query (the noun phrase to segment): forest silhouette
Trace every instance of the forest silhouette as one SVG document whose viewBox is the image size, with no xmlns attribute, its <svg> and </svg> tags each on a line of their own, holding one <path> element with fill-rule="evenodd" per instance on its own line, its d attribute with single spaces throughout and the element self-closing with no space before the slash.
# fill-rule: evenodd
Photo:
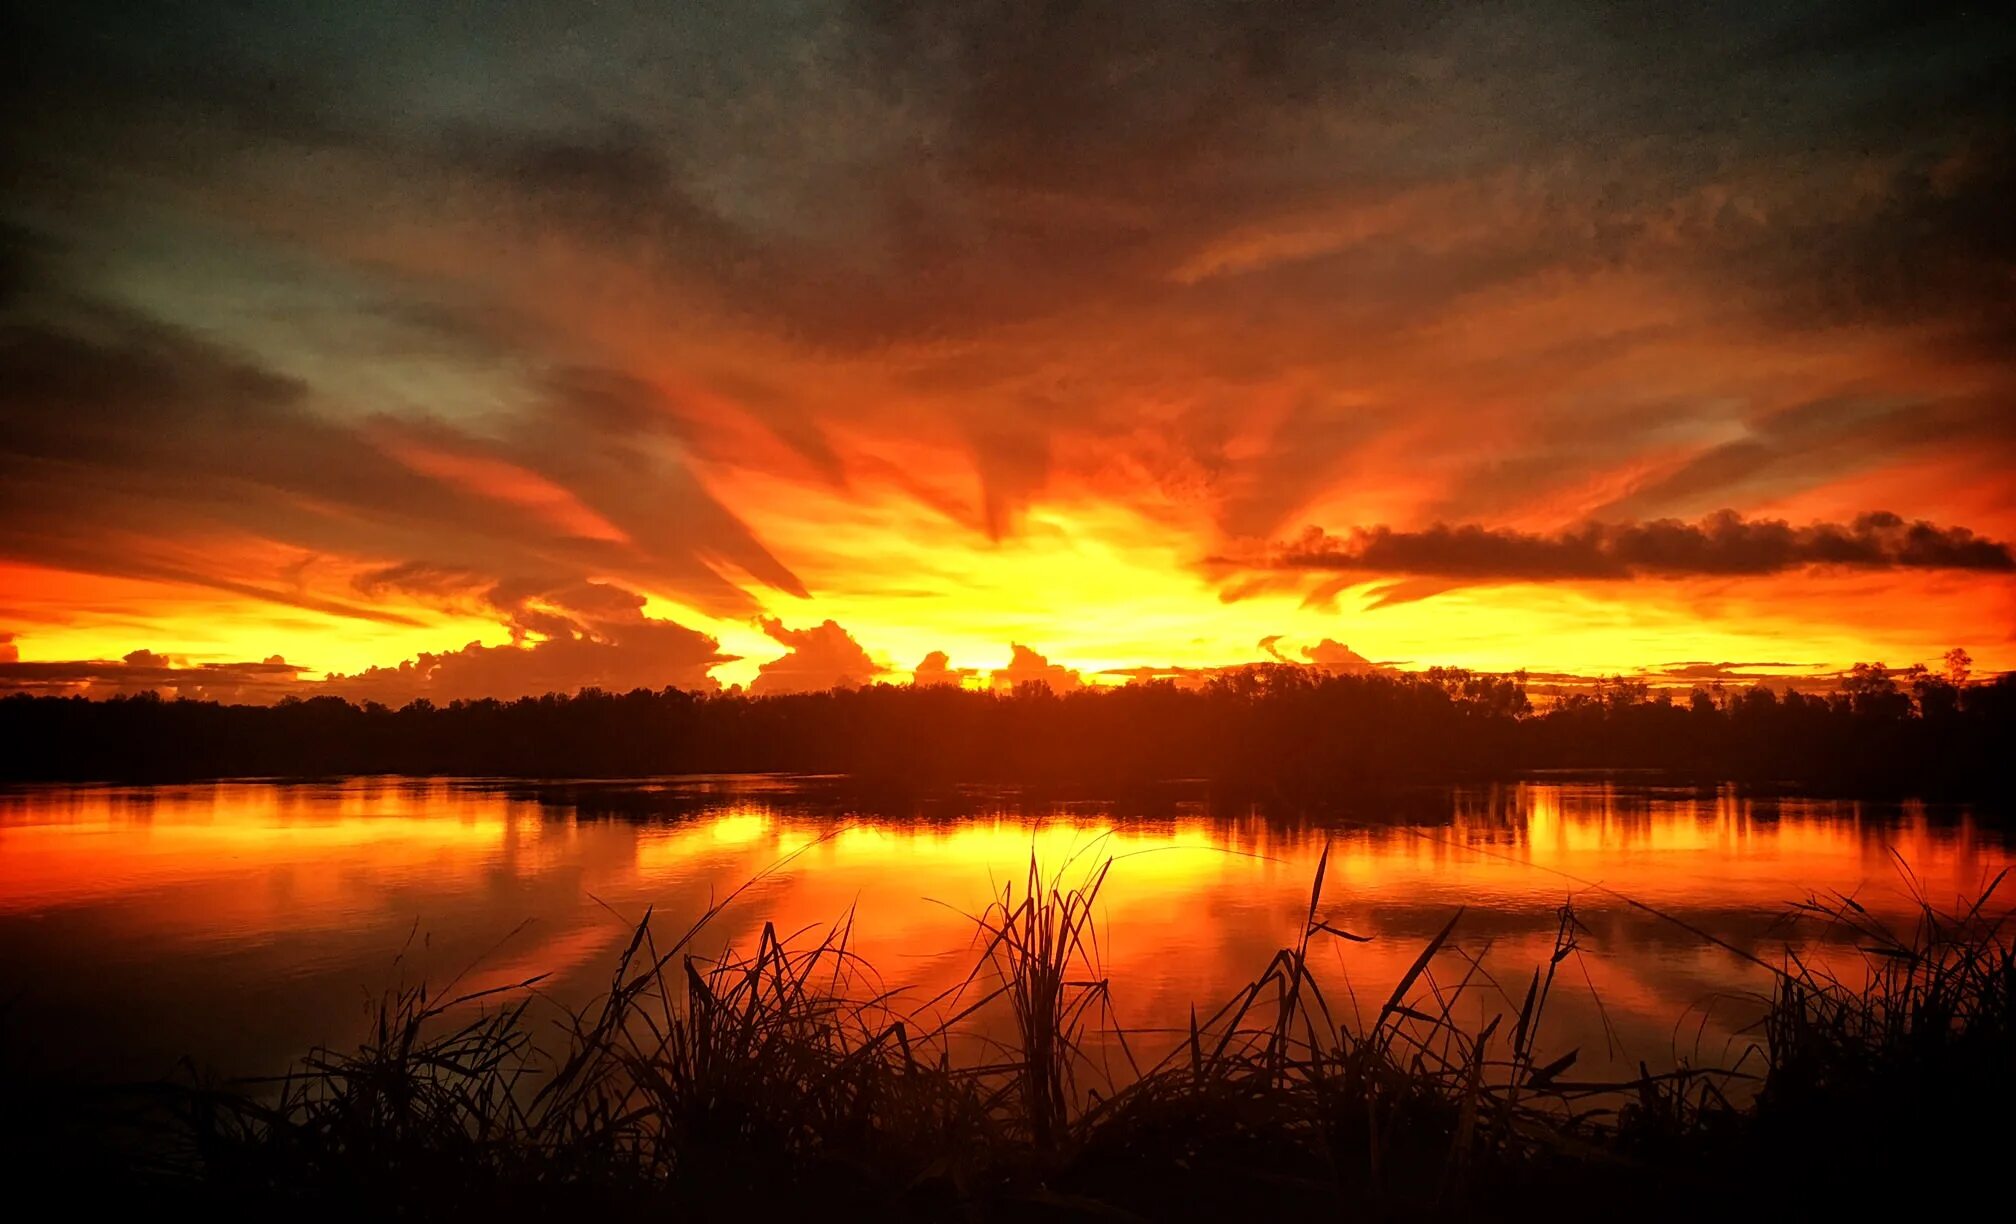
<svg viewBox="0 0 2016 1224">
<path fill-rule="evenodd" d="M 1679 693 L 1616 677 L 1536 708 L 1523 678 L 1453 669 L 1343 676 L 1292 665 L 1261 665 L 1224 673 L 1195 688 L 1158 681 L 1057 693 L 1035 682 L 1004 691 L 885 685 L 786 695 L 704 694 L 668 688 L 388 707 L 325 696 L 258 707 L 140 696 L 109 699 L 16 695 L 0 701 L 1 775 L 17 780 L 315 776 L 370 773 L 575 777 L 770 771 L 843 774 L 890 783 L 1003 782 L 1122 785 L 1185 779 L 1288 792 L 1349 784 L 1455 780 L 1559 769 L 1647 769 L 1698 777 L 1840 790 L 1975 793 L 2009 788 L 2006 752 L 2016 726 L 2016 675 L 1980 682 L 1860 664 L 1831 693 L 1710 688 Z"/>
</svg>

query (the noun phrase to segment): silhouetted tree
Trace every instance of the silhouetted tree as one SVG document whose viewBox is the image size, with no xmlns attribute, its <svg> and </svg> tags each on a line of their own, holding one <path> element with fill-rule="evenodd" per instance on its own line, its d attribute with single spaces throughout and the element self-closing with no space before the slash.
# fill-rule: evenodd
<svg viewBox="0 0 2016 1224">
<path fill-rule="evenodd" d="M 1192 689 L 1165 680 L 1060 693 L 1027 682 L 1006 693 L 889 685 L 766 697 L 648 689 L 386 707 L 323 696 L 257 707 L 142 696 L 106 700 L 16 695 L 0 701 L 0 774 L 10 778 L 123 778 L 384 773 L 532 776 L 616 776 L 692 772 L 775 771 L 834 773 L 913 783 L 982 780 L 1124 784 L 1193 777 L 1238 787 L 1298 791 L 1367 783 L 1453 780 L 1541 768 L 1660 769 L 1692 776 L 1827 786 L 1942 790 L 2008 788 L 2005 754 L 2016 719 L 2016 678 L 1957 684 L 1950 659 L 1945 678 L 1918 667 L 1898 676 L 1878 663 L 1857 665 L 1834 694 L 1697 688 L 1681 701 L 1638 680 L 1614 677 L 1536 710 L 1523 679 L 1442 668 L 1415 674 L 1330 675 L 1311 668 L 1268 664 L 1221 674 Z"/>
</svg>

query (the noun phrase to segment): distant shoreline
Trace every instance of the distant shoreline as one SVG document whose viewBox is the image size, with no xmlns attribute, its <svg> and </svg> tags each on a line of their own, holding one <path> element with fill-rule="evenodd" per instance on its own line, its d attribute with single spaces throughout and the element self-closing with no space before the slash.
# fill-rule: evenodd
<svg viewBox="0 0 2016 1224">
<path fill-rule="evenodd" d="M 1135 789 L 1194 777 L 1223 790 L 1311 802 L 1346 787 L 1517 779 L 1540 770 L 1633 770 L 1687 784 L 1710 780 L 1821 794 L 1978 800 L 2013 792 L 2005 747 L 2016 741 L 2016 677 L 1964 685 L 1921 674 L 1902 684 L 1881 668 L 1861 669 L 1840 694 L 1777 694 L 1771 690 L 1697 690 L 1681 699 L 1624 680 L 1536 709 L 1519 679 L 1441 670 L 1334 677 L 1285 665 L 1247 669 L 1190 689 L 1163 682 L 1059 694 L 1035 685 L 1004 693 L 891 685 L 774 697 L 644 690 L 388 707 L 329 698 L 252 707 L 131 697 L 104 701 L 15 695 L 0 701 L 0 778 L 7 780 L 189 780 L 243 776 L 306 778 L 360 774 L 590 778 L 769 772 L 840 774 L 863 786 L 948 786 L 962 782 Z"/>
<path fill-rule="evenodd" d="M 1444 670 L 1408 674 L 1324 675 L 1293 667 L 1257 667 L 1187 689 L 1164 681 L 1058 694 L 1037 684 L 1006 693 L 889 685 L 765 697 L 643 690 L 388 707 L 324 698 L 253 707 L 141 697 L 103 701 L 17 695 L 0 700 L 0 779 L 15 781 L 166 781 L 378 775 L 609 779 L 721 773 L 844 775 L 861 785 L 923 787 L 994 783 L 1134 789 L 1184 777 L 1233 792 L 1308 798 L 1347 787 L 1483 781 L 1624 771 L 1686 783 L 1729 782 L 1785 792 L 1863 796 L 1992 797 L 2016 790 L 2005 756 L 2016 737 L 2016 676 L 1962 685 L 1922 674 L 1905 685 L 1875 669 L 1833 695 L 1699 689 L 1683 698 L 1624 681 L 1536 710 L 1518 679 Z"/>
</svg>

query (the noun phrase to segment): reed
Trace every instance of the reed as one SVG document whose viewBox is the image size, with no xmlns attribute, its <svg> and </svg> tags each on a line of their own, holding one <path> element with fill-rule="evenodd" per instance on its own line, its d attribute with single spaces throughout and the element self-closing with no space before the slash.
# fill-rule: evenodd
<svg viewBox="0 0 2016 1224">
<path fill-rule="evenodd" d="M 1793 957 L 1778 978 L 1775 997 L 1763 1023 L 1767 1071 L 1756 1107 L 1756 1121 L 1773 1146 L 1809 1159 L 1814 1152 L 1873 1171 L 1895 1169 L 1919 1176 L 1934 1168 L 1993 1167 L 2006 1160 L 2016 1131 L 2006 1104 L 2016 1097 L 2016 940 L 2011 939 L 2011 910 L 1995 902 L 2007 882 L 2006 870 L 1975 898 L 1948 907 L 1935 904 L 1912 878 L 1919 902 L 1915 922 L 1902 928 L 1882 921 L 1850 896 L 1811 898 L 1796 907 L 1802 916 L 1851 936 L 1863 955 L 1851 965 L 1812 964 Z"/>
<path fill-rule="evenodd" d="M 651 914 L 638 923 L 596 1005 L 549 1020 L 538 980 L 478 995 L 410 988 L 388 993 L 358 1050 L 311 1052 L 289 1076 L 156 1092 L 145 1159 L 127 1159 L 100 1184 L 220 1202 L 320 1208 L 393 1204 L 414 1215 L 668 1208 L 710 1217 L 808 1206 L 896 1218 L 1175 1217 L 1269 1209 L 1352 1210 L 1376 1217 L 1460 1216 L 1567 1192 L 1598 1193 L 1654 1216 L 1741 1193 L 1788 1153 L 1821 1170 L 1889 1148 L 1920 1152 L 1909 1136 L 2016 1087 L 2016 950 L 1995 883 L 1965 907 L 1924 906 L 1915 931 L 1892 931 L 1851 898 L 1808 899 L 1796 914 L 1850 932 L 1863 952 L 1860 973 L 1789 959 L 1776 972 L 1754 1062 L 1642 1075 L 1623 1083 L 1574 1080 L 1575 1052 L 1549 1057 L 1542 1035 L 1559 968 L 1578 951 L 1579 922 L 1564 905 L 1550 958 L 1508 992 L 1455 943 L 1461 911 L 1424 945 L 1390 995 L 1364 1020 L 1336 1015 L 1310 965 L 1317 947 L 1364 941 L 1324 916 L 1325 853 L 1299 933 L 1222 1006 L 1197 1012 L 1166 1054 L 1145 1066 L 1115 1016 L 1099 953 L 1097 903 L 1112 862 L 1076 863 L 1047 876 L 1036 863 L 975 916 L 975 965 L 957 991 L 914 1005 L 850 951 L 851 915 L 826 928 L 786 933 L 765 924 L 748 946 L 703 959 L 693 944 L 732 896 L 684 932 L 662 938 Z M 1482 1025 L 1459 1022 L 1479 994 L 1502 1004 Z M 1980 1142 L 2007 1142 L 2007 1122 L 1976 1130 Z"/>
</svg>

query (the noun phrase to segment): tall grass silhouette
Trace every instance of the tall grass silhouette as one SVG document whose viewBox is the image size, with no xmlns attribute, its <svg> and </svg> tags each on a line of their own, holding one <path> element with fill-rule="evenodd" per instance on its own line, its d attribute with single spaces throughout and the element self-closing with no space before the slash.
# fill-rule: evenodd
<svg viewBox="0 0 2016 1224">
<path fill-rule="evenodd" d="M 1949 1119 L 2016 1086 L 2016 954 L 1998 878 L 1967 906 L 1943 910 L 1922 899 L 1915 929 L 1893 930 L 1849 897 L 1808 898 L 1797 917 L 1847 932 L 1863 952 L 1854 969 L 1788 957 L 1774 975 L 1752 1059 L 1602 1082 L 1573 1080 L 1574 1051 L 1551 1056 L 1542 1035 L 1559 968 L 1577 951 L 1578 921 L 1564 905 L 1550 957 L 1509 993 L 1455 944 L 1461 910 L 1424 944 L 1376 1012 L 1345 1018 L 1334 1011 L 1311 967 L 1312 948 L 1365 941 L 1323 917 L 1326 850 L 1297 936 L 1222 1005 L 1197 1010 L 1163 1056 L 1145 1065 L 1116 1018 L 1099 959 L 1098 904 L 1111 859 L 1046 874 L 1037 861 L 974 916 L 974 965 L 956 990 L 918 1003 L 849 951 L 853 917 L 789 934 L 764 923 L 748 946 L 703 958 L 695 941 L 736 897 L 722 898 L 685 932 L 662 939 L 650 914 L 637 924 L 595 1005 L 549 1018 L 536 980 L 472 995 L 404 988 L 383 998 L 369 1036 L 355 1051 L 314 1050 L 286 1077 L 156 1092 L 146 1141 L 113 1179 L 153 1195 L 324 1208 L 392 1203 L 413 1214 L 540 1211 L 595 1205 L 740 1216 L 794 1205 L 898 1217 L 1147 1216 L 1346 1206 L 1406 1218 L 1532 1201 L 1572 1188 L 1663 1209 L 1716 1200 L 1793 1157 L 1813 1171 L 1896 1152 L 1953 1151 L 2007 1139 L 2006 1123 L 1926 1147 L 1926 1116 Z M 1479 1025 L 1458 1021 L 1479 995 L 1504 1005 Z"/>
</svg>

